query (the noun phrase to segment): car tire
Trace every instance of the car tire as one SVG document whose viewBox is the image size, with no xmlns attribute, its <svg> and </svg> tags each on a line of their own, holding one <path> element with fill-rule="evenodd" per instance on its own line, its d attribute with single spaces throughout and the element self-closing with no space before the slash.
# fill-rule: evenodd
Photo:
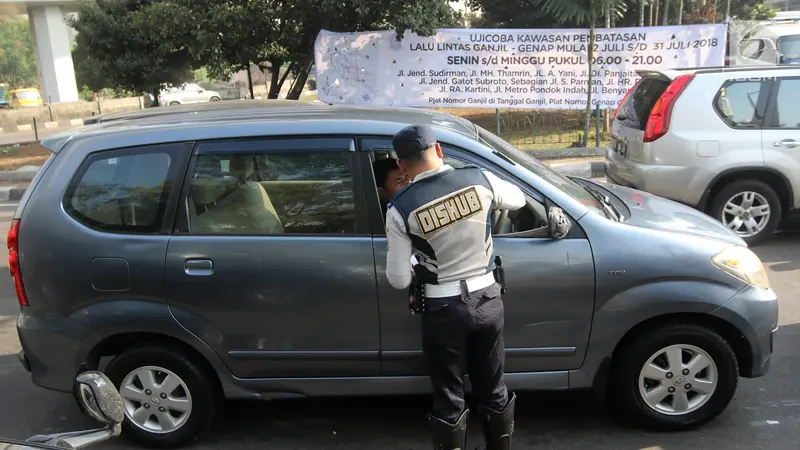
<svg viewBox="0 0 800 450">
<path fill-rule="evenodd" d="M 161 345 L 151 344 L 126 350 L 111 361 L 105 372 L 123 396 L 125 411 L 125 418 L 122 429 L 125 436 L 133 442 L 149 448 L 170 448 L 183 446 L 209 428 L 213 421 L 220 399 L 216 381 L 195 359 L 179 349 Z M 156 383 L 154 390 L 147 390 L 141 377 L 151 376 Z M 167 423 L 166 428 L 170 427 L 166 413 L 174 418 L 175 429 L 171 431 L 162 426 L 162 422 Z M 167 384 L 180 386 L 167 392 L 158 391 Z M 171 405 L 176 408 L 165 411 Z"/>
<path fill-rule="evenodd" d="M 710 211 L 711 216 L 724 224 L 730 223 L 725 220 L 734 220 L 738 217 L 732 213 L 728 212 L 723 215 L 727 205 L 730 201 L 735 207 L 745 196 L 751 197 L 754 206 L 742 211 L 744 218 L 753 213 L 755 208 L 762 207 L 764 203 L 768 204 L 770 216 L 764 221 L 762 230 L 750 236 L 741 236 L 748 245 L 754 245 L 763 241 L 775 232 L 782 218 L 782 205 L 776 192 L 767 184 L 759 180 L 748 179 L 735 181 L 727 185 L 715 195 Z M 759 217 L 753 217 L 757 222 Z"/>
<path fill-rule="evenodd" d="M 211 97 L 210 100 L 212 102 L 216 102 L 222 100 L 218 97 L 214 96 L 215 97 Z"/>
<path fill-rule="evenodd" d="M 169 103 L 169 106 L 176 106 L 180 105 L 180 102 L 174 101 Z"/>
<path fill-rule="evenodd" d="M 736 356 L 727 341 L 712 329 L 692 324 L 675 324 L 657 328 L 639 336 L 616 355 L 612 371 L 611 396 L 609 400 L 626 419 L 631 419 L 645 427 L 668 431 L 686 430 L 700 426 L 714 419 L 728 406 L 737 388 L 739 374 Z M 670 360 L 676 360 L 679 354 L 682 358 L 681 368 L 676 370 L 677 364 L 669 364 Z M 692 362 L 699 354 L 702 358 L 695 361 L 696 366 L 692 368 Z M 681 405 L 681 398 L 686 398 L 687 402 Z M 646 393 L 651 395 L 649 402 L 645 397 Z M 674 356 L 668 359 L 667 352 Z M 700 366 L 701 371 L 693 373 Z M 704 390 L 708 394 L 699 394 Z M 662 400 L 656 401 L 665 394 Z"/>
</svg>

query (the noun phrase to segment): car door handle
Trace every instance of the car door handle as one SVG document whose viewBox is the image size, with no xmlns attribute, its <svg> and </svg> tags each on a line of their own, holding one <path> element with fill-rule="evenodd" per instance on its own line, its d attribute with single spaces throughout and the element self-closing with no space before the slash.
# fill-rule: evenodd
<svg viewBox="0 0 800 450">
<path fill-rule="evenodd" d="M 798 142 L 793 139 L 784 139 L 773 143 L 774 148 L 775 147 L 786 147 L 793 148 L 798 146 Z"/>
<path fill-rule="evenodd" d="M 206 259 L 189 259 L 185 261 L 185 274 L 193 276 L 208 276 L 213 274 L 213 264 L 212 260 Z"/>
</svg>

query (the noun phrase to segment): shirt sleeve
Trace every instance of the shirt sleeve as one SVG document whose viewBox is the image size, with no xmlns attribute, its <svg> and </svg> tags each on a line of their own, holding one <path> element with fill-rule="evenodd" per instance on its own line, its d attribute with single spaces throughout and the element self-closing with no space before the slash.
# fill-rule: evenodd
<svg viewBox="0 0 800 450">
<path fill-rule="evenodd" d="M 411 260 L 413 249 L 411 241 L 406 232 L 404 222 L 396 209 L 390 207 L 387 212 L 386 221 L 386 230 L 388 249 L 387 255 L 386 274 L 388 281 L 394 288 L 401 289 L 407 288 L 410 285 L 412 277 L 411 266 Z"/>
<path fill-rule="evenodd" d="M 526 201 L 523 191 L 517 186 L 504 180 L 485 170 L 483 171 L 492 187 L 494 194 L 495 208 L 501 210 L 518 210 L 526 205 Z"/>
</svg>

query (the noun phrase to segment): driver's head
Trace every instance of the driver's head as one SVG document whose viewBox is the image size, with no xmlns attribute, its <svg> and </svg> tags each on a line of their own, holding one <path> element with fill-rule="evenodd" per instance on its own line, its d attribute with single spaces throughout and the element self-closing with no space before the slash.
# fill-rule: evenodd
<svg viewBox="0 0 800 450">
<path fill-rule="evenodd" d="M 443 164 L 443 154 L 434 132 L 430 127 L 423 125 L 414 125 L 401 129 L 393 138 L 393 147 L 398 157 L 398 165 L 403 172 L 411 179 L 426 171 L 438 168 Z"/>
<path fill-rule="evenodd" d="M 373 163 L 373 170 L 377 186 L 385 192 L 388 198 L 392 198 L 400 190 L 409 184 L 408 179 L 400 168 L 396 159 L 389 158 L 377 160 Z"/>
</svg>

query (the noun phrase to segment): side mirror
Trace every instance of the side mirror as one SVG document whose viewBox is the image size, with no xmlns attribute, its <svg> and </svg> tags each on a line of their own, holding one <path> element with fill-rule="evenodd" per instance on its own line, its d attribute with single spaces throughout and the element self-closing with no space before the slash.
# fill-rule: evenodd
<svg viewBox="0 0 800 450">
<path fill-rule="evenodd" d="M 550 231 L 550 236 L 555 239 L 562 239 L 570 232 L 572 224 L 570 219 L 562 209 L 557 207 L 550 207 L 548 213 L 548 223 Z"/>
<path fill-rule="evenodd" d="M 108 425 L 122 424 L 124 417 L 124 409 L 122 397 L 113 384 L 103 373 L 95 371 L 81 373 L 77 378 L 77 392 L 80 403 L 85 412 L 97 420 Z"/>
</svg>

